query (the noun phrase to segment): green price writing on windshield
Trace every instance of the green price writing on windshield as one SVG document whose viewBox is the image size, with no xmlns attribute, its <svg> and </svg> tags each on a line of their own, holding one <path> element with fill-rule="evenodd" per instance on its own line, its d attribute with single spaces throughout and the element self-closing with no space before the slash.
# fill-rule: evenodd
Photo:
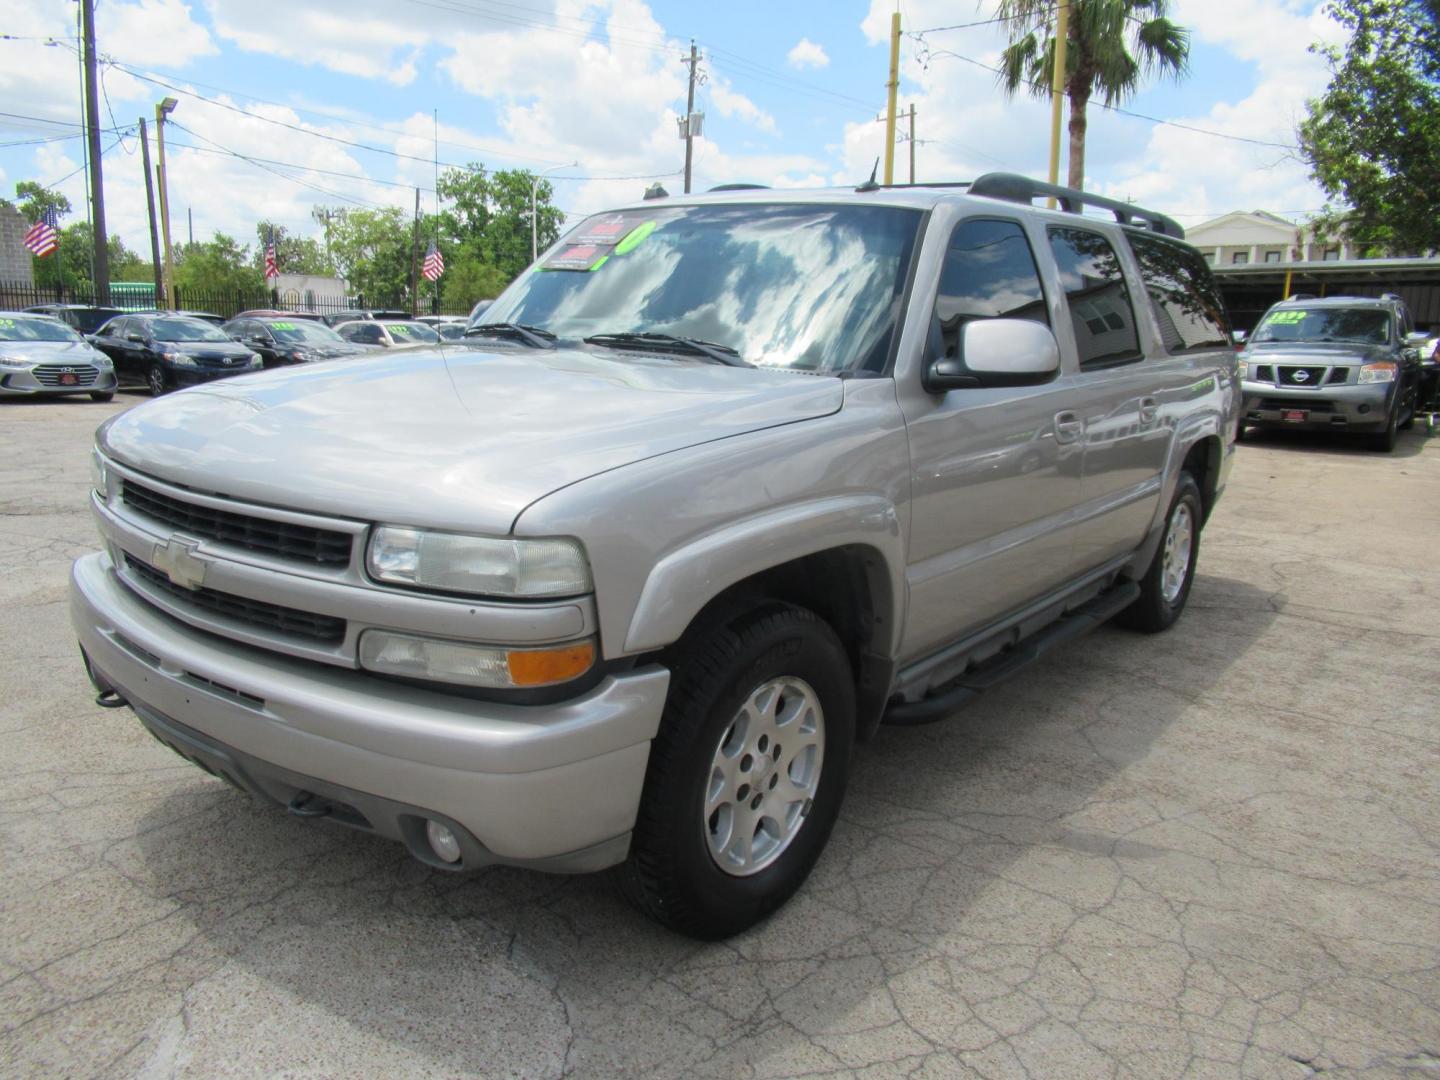
<svg viewBox="0 0 1440 1080">
<path fill-rule="evenodd" d="M 1301 311 L 1281 311 L 1273 314 L 1267 321 L 1271 324 L 1293 324 L 1302 322 L 1305 316 L 1305 312 Z"/>
<path fill-rule="evenodd" d="M 13 329 L 15 325 L 14 320 L 9 318 L 0 318 L 0 326 L 9 329 Z"/>
<path fill-rule="evenodd" d="M 275 322 L 271 324 L 274 329 L 283 330 L 295 330 L 297 325 L 292 322 Z"/>
</svg>

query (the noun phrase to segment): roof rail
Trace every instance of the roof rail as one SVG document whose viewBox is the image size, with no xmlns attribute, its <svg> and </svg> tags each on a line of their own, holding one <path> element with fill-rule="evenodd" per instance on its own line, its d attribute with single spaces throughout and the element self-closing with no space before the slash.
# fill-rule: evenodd
<svg viewBox="0 0 1440 1080">
<path fill-rule="evenodd" d="M 1179 224 L 1167 216 L 1126 203 L 1066 187 L 1041 182 L 1013 173 L 994 172 L 983 175 L 971 183 L 968 193 L 1029 205 L 1039 196 L 1054 197 L 1062 209 L 1070 213 L 1081 214 L 1086 205 L 1111 211 L 1121 225 L 1140 225 L 1163 235 L 1184 239 L 1184 230 Z"/>
<path fill-rule="evenodd" d="M 753 183 L 727 183 L 714 186 L 708 190 L 708 193 L 733 191 L 752 190 L 769 190 L 769 185 Z"/>
</svg>

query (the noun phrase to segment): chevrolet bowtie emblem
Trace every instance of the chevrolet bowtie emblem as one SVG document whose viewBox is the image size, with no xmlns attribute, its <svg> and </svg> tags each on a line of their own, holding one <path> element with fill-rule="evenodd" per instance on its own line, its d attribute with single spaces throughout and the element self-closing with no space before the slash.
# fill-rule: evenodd
<svg viewBox="0 0 1440 1080">
<path fill-rule="evenodd" d="M 204 582 L 208 561 L 197 555 L 199 541 L 172 535 L 167 544 L 155 547 L 152 560 L 154 566 L 165 573 L 173 584 L 191 590 L 198 590 Z"/>
</svg>

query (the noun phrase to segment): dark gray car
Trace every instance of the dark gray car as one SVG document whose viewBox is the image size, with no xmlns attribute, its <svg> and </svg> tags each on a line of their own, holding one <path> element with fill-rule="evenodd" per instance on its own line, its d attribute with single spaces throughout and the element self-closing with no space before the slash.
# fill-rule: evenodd
<svg viewBox="0 0 1440 1080">
<path fill-rule="evenodd" d="M 1250 336 L 1239 361 L 1244 399 L 1239 434 L 1247 425 L 1367 433 L 1378 450 L 1394 449 L 1397 431 L 1413 423 L 1420 372 L 1419 340 L 1425 336 L 1413 334 L 1408 309 L 1396 298 L 1331 297 L 1289 300 L 1272 306 Z"/>
</svg>

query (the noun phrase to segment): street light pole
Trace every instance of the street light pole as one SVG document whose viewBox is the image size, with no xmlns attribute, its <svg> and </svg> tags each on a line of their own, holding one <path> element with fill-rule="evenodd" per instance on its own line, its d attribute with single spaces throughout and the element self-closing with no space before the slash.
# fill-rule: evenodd
<svg viewBox="0 0 1440 1080">
<path fill-rule="evenodd" d="M 531 215 L 532 249 L 532 263 L 537 259 L 538 255 L 537 202 L 538 184 L 541 178 L 549 173 L 558 171 L 566 168 L 579 167 L 579 161 L 553 167 L 535 175 L 532 180 Z"/>
<path fill-rule="evenodd" d="M 158 156 L 158 177 L 160 212 L 164 250 L 165 273 L 164 277 L 165 309 L 175 310 L 173 259 L 168 208 L 168 178 L 166 166 L 164 134 L 164 121 L 179 103 L 175 98 L 167 97 L 156 105 L 156 113 Z"/>
</svg>

